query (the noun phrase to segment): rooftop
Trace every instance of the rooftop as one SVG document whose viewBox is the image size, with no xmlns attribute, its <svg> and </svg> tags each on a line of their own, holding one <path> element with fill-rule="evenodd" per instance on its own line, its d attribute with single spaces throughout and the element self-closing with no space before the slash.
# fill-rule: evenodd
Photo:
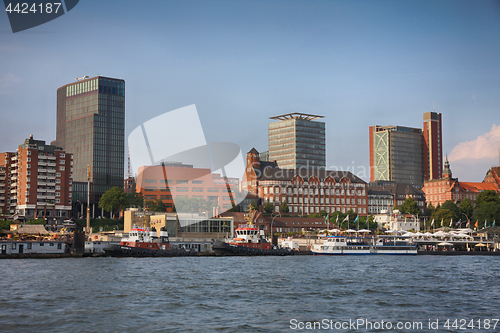
<svg viewBox="0 0 500 333">
<path fill-rule="evenodd" d="M 297 119 L 310 120 L 314 120 L 324 118 L 324 116 L 315 115 L 300 113 L 294 112 L 296 113 L 290 113 L 271 117 L 268 119 L 282 120 Z"/>
</svg>

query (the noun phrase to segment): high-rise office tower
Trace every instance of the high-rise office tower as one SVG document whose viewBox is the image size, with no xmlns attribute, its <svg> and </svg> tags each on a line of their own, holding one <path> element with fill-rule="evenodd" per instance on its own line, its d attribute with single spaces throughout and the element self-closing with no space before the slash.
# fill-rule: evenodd
<svg viewBox="0 0 500 333">
<path fill-rule="evenodd" d="M 440 179 L 442 178 L 443 163 L 442 158 L 442 130 L 441 113 L 432 112 L 428 112 L 423 115 L 424 122 L 423 125 L 423 133 L 425 145 L 424 146 L 424 154 L 425 180 Z"/>
<path fill-rule="evenodd" d="M 73 172 L 74 185 L 73 190 L 74 201 L 86 202 L 87 165 L 91 165 L 91 204 L 96 204 L 104 192 L 115 186 L 123 187 L 124 171 L 124 137 L 125 115 L 125 80 L 98 76 L 90 78 L 86 76 L 74 82 L 60 87 L 57 91 L 57 127 L 56 140 L 52 143 L 61 147 L 66 151 L 73 154 L 74 159 Z"/>
<path fill-rule="evenodd" d="M 282 169 L 295 169 L 303 167 L 308 168 L 316 168 L 320 167 L 325 168 L 326 162 L 325 123 L 313 120 L 324 118 L 321 116 L 298 113 L 292 113 L 271 117 L 269 118 L 279 121 L 269 124 L 269 160 L 277 162 L 278 166 Z"/>
<path fill-rule="evenodd" d="M 370 181 L 386 180 L 401 183 L 412 184 L 418 186 L 422 186 L 424 181 L 424 143 L 421 129 L 398 126 L 370 126 L 369 131 L 370 157 Z"/>
</svg>

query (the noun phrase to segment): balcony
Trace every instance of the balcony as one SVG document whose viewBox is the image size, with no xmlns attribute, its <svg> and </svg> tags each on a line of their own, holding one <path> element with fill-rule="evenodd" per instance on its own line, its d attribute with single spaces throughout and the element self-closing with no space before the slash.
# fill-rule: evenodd
<svg viewBox="0 0 500 333">
<path fill-rule="evenodd" d="M 16 206 L 17 204 L 17 202 L 11 202 L 9 206 L 12 207 L 12 206 Z"/>
<path fill-rule="evenodd" d="M 45 188 L 38 188 L 37 190 L 39 194 L 43 194 L 41 193 L 39 192 L 45 192 L 48 190 Z"/>
<path fill-rule="evenodd" d="M 55 195 L 49 194 L 47 194 L 47 199 L 51 200 L 55 200 Z"/>
<path fill-rule="evenodd" d="M 45 161 L 40 161 L 40 159 L 38 162 L 38 166 L 47 166 L 48 163 Z"/>
<path fill-rule="evenodd" d="M 43 173 L 47 172 L 47 169 L 45 168 L 38 168 L 38 173 Z"/>
<path fill-rule="evenodd" d="M 51 160 L 55 161 L 56 159 L 56 157 L 54 156 L 47 156 L 48 160 Z"/>
<path fill-rule="evenodd" d="M 55 180 L 55 174 L 48 174 L 47 177 L 47 179 Z"/>
<path fill-rule="evenodd" d="M 39 179 L 37 183 L 38 186 L 47 186 L 48 183 L 44 181 L 42 181 Z"/>
<path fill-rule="evenodd" d="M 13 155 L 15 156 L 11 157 L 11 161 L 17 161 L 18 157 L 17 159 L 17 155 Z"/>
<path fill-rule="evenodd" d="M 12 194 L 17 193 L 17 189 L 13 189 L 9 192 Z"/>
<path fill-rule="evenodd" d="M 47 162 L 47 166 L 50 167 L 54 167 L 55 168 L 56 167 L 56 163 L 49 162 L 48 164 Z"/>
<path fill-rule="evenodd" d="M 55 191 L 55 188 L 46 188 L 46 191 L 49 193 L 55 193 L 56 189 Z"/>
</svg>

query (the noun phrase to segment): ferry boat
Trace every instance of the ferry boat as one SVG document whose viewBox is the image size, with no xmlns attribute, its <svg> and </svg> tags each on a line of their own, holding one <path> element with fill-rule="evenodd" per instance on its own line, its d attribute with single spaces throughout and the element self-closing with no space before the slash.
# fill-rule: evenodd
<svg viewBox="0 0 500 333">
<path fill-rule="evenodd" d="M 122 238 L 119 244 L 110 244 L 103 249 L 106 254 L 110 256 L 129 257 L 147 257 L 170 256 L 177 256 L 186 255 L 190 253 L 183 249 L 171 249 L 167 231 L 165 227 L 160 228 L 160 236 L 158 236 L 155 228 L 148 230 L 134 226 L 130 231 L 128 235 Z"/>
<path fill-rule="evenodd" d="M 314 244 L 311 250 L 314 255 L 390 255 L 417 255 L 417 246 L 406 240 L 386 237 L 381 237 L 376 239 L 367 237 L 327 236 L 326 240 L 321 244 Z"/>
<path fill-rule="evenodd" d="M 293 255 L 293 250 L 274 247 L 265 239 L 263 230 L 261 230 L 252 224 L 253 210 L 251 209 L 248 217 L 246 217 L 247 222 L 246 226 L 235 229 L 236 237 L 230 240 L 226 240 L 225 242 L 219 241 L 214 241 L 212 248 L 215 254 L 220 256 L 221 255 Z"/>
</svg>

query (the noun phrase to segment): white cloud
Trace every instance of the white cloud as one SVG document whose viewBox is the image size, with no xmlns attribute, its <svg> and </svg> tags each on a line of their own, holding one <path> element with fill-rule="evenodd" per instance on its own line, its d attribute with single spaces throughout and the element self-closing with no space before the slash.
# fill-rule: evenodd
<svg viewBox="0 0 500 333">
<path fill-rule="evenodd" d="M 493 124 L 491 131 L 479 136 L 476 140 L 463 142 L 454 147 L 449 156 L 449 161 L 455 161 L 465 159 L 471 159 L 494 158 L 498 156 L 498 150 L 500 147 L 500 125 Z"/>
<path fill-rule="evenodd" d="M 20 77 L 12 73 L 6 73 L 0 75 L 0 94 L 4 94 L 4 95 L 13 93 L 17 85 L 24 81 L 23 78 Z"/>
</svg>

